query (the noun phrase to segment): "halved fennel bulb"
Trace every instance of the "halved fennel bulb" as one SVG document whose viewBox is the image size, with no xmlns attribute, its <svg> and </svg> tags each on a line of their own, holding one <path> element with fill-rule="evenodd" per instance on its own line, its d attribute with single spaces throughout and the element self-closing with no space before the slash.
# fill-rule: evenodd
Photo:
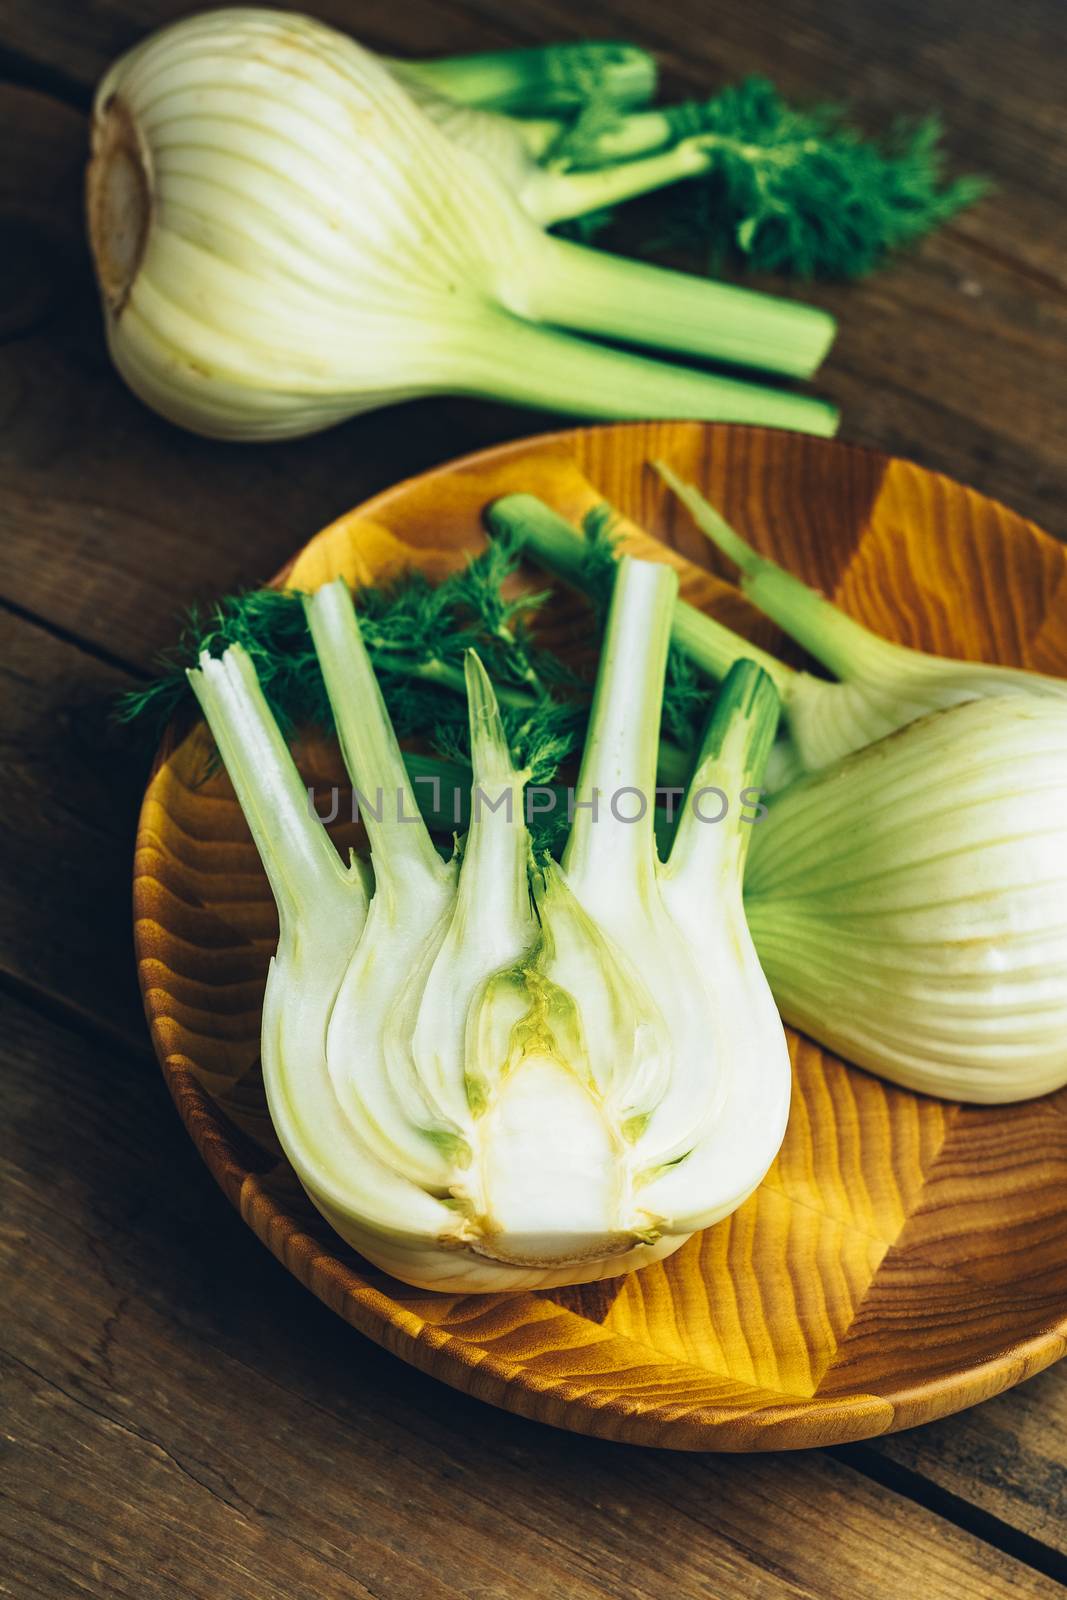
<svg viewBox="0 0 1067 1600">
<path fill-rule="evenodd" d="M 745 908 L 759 955 L 784 1018 L 849 1059 L 913 1090 L 975 1102 L 1006 1102 L 1037 1096 L 1067 1084 L 1067 711 L 1056 700 L 1007 695 L 965 702 L 925 717 L 771 797 L 767 819 L 755 830 L 745 878 Z"/>
<path fill-rule="evenodd" d="M 743 856 L 754 827 L 743 792 L 757 783 L 777 721 L 777 697 L 766 675 L 746 661 L 729 676 L 706 734 L 668 862 L 657 858 L 651 817 L 661 701 L 676 580 L 665 566 L 624 560 L 618 571 L 563 863 L 532 859 L 524 817 L 525 773 L 513 767 L 490 682 L 473 651 L 466 659 L 473 773 L 471 827 L 456 857 L 442 862 L 422 821 L 344 583 L 326 585 L 308 603 L 308 619 L 370 840 L 373 893 L 357 863 L 344 867 L 315 815 L 247 658 L 237 646 L 190 674 L 249 823 L 277 899 L 281 931 L 263 1008 L 262 1061 L 271 1114 L 281 1142 L 308 1194 L 339 1233 L 373 1262 L 416 1286 L 464 1291 L 575 1283 L 626 1272 L 675 1251 L 689 1235 L 734 1210 L 761 1180 L 784 1137 L 791 1074 L 782 1026 L 751 944 L 740 899 Z"/>
<path fill-rule="evenodd" d="M 548 235 L 507 180 L 480 152 L 447 138 L 382 61 L 339 32 L 299 15 L 241 8 L 189 17 L 149 37 L 110 68 L 96 94 L 88 191 L 89 227 L 113 359 L 132 389 L 164 415 L 201 433 L 251 439 L 305 434 L 370 408 L 417 395 L 461 391 L 602 416 L 671 415 L 748 420 L 827 433 L 836 427 L 835 409 L 815 398 L 633 355 L 559 332 L 562 326 L 799 376 L 815 370 L 833 336 L 833 320 L 816 309 L 615 257 Z M 552 203 L 544 195 L 534 208 L 541 222 L 551 220 Z M 542 174 L 559 196 L 567 175 Z M 558 215 L 573 214 L 572 200 L 558 200 Z"/>
</svg>

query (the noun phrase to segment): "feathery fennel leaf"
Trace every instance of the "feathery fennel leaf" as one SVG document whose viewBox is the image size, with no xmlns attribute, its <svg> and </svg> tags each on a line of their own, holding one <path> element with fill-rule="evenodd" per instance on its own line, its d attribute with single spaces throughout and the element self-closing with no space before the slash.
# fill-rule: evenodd
<svg viewBox="0 0 1067 1600">
<path fill-rule="evenodd" d="M 418 740 L 449 761 L 472 764 L 464 689 L 464 652 L 476 648 L 492 678 L 510 751 L 535 785 L 546 785 L 583 747 L 588 719 L 591 685 L 556 654 L 538 644 L 529 624 L 552 591 L 510 592 L 509 582 L 522 557 L 522 542 L 505 531 L 490 540 L 485 550 L 437 585 L 415 570 L 384 586 L 360 589 L 355 597 L 360 629 L 399 738 Z M 236 594 L 187 612 L 177 644 L 159 658 L 159 676 L 122 697 L 116 711 L 122 722 L 147 722 L 158 732 L 179 711 L 193 703 L 186 672 L 204 651 L 219 657 L 231 644 L 240 644 L 253 663 L 267 703 L 287 738 L 302 726 L 334 731 L 333 716 L 299 592 L 267 589 Z M 672 647 L 668 660 L 662 725 L 668 741 L 660 751 L 673 776 L 685 765 L 684 751 L 694 746 L 711 694 L 706 680 Z M 592 606 L 597 634 L 605 624 L 617 567 L 611 507 L 591 511 L 585 525 Z M 539 849 L 556 843 L 561 819 L 549 816 L 532 830 Z"/>
<path fill-rule="evenodd" d="M 947 178 L 938 117 L 898 121 L 882 139 L 867 137 L 847 121 L 844 110 L 834 105 L 794 108 L 763 78 L 751 77 L 703 102 L 689 102 L 662 113 L 668 143 L 690 143 L 708 152 L 708 172 L 663 193 L 655 203 L 665 223 L 659 235 L 648 240 L 650 251 L 676 245 L 707 248 L 711 267 L 732 255 L 754 270 L 814 278 L 852 278 L 871 272 L 891 251 L 911 243 L 987 193 L 988 183 L 974 176 Z M 620 123 L 619 110 L 597 100 L 578 117 L 552 150 L 553 161 L 578 165 L 595 162 L 597 148 Z"/>
<path fill-rule="evenodd" d="M 157 735 L 177 712 L 195 704 L 186 676 L 187 669 L 195 666 L 201 651 L 219 657 L 231 644 L 240 644 L 251 659 L 268 703 L 286 737 L 298 726 L 305 724 L 332 729 L 333 723 L 324 684 L 305 619 L 301 597 L 293 591 L 266 589 L 235 593 L 206 606 L 191 604 L 182 618 L 177 642 L 156 658 L 157 675 L 148 682 L 121 695 L 115 709 L 120 723 L 146 723 Z"/>
</svg>

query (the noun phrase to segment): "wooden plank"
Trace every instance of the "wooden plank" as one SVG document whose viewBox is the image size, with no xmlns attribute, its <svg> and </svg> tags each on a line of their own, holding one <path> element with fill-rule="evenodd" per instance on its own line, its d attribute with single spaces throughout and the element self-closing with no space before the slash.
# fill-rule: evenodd
<svg viewBox="0 0 1067 1600">
<path fill-rule="evenodd" d="M 470 402 L 423 403 L 370 416 L 316 438 L 268 448 L 221 444 L 192 437 L 155 418 L 126 391 L 108 365 L 80 232 L 79 188 L 84 129 L 76 115 L 47 97 L 11 89 L 0 91 L 0 131 L 34 126 L 39 164 L 9 166 L 0 205 L 26 260 L 54 262 L 54 294 L 25 308 L 32 319 L 0 352 L 0 404 L 8 421 L 0 440 L 0 527 L 9 553 L 2 592 L 18 604 L 142 668 L 173 637 L 175 613 L 185 604 L 264 579 L 318 526 L 384 485 L 443 457 L 546 425 L 546 417 Z M 1067 399 L 1056 377 L 1067 360 L 1067 311 L 1036 299 L 1013 268 L 989 267 L 989 291 L 977 300 L 957 291 L 965 266 L 957 239 L 933 240 L 921 257 L 859 289 L 820 291 L 829 304 L 847 293 L 866 302 L 850 309 L 825 381 L 846 407 L 847 434 L 915 456 L 987 488 L 1057 527 L 1067 495 L 1067 472 L 1054 444 L 1067 425 Z M 916 337 L 901 341 L 902 322 Z"/>
<path fill-rule="evenodd" d="M 189 13 L 190 8 L 172 0 L 107 0 L 90 8 L 68 8 L 59 0 L 46 0 L 38 7 L 30 0 L 9 0 L 5 7 L 4 47 L 14 64 L 60 71 L 87 94 L 112 61 L 152 29 Z M 433 56 L 497 48 L 539 37 L 536 21 L 522 14 L 530 7 L 509 8 L 503 16 L 499 5 L 483 8 L 458 0 L 408 0 L 401 10 L 383 0 L 362 0 L 357 10 L 349 0 L 317 0 L 304 10 L 339 28 L 355 33 L 369 47 L 405 55 Z M 589 23 L 589 34 L 614 36 L 614 29 Z M 573 21 L 559 37 L 574 34 Z"/>
<path fill-rule="evenodd" d="M 4 822 L 0 839 L 0 974 L 139 1046 L 145 1034 L 131 945 L 130 882 L 133 835 L 148 755 L 115 728 L 111 720 L 114 697 L 130 680 L 76 647 L 0 609 L 0 696 L 7 709 L 5 736 L 0 751 L 0 786 L 4 795 Z"/>
<path fill-rule="evenodd" d="M 105 1051 L 18 1003 L 8 1008 L 1 1114 L 7 1128 L 4 1268 L 13 1289 L 3 1337 L 12 1539 L 6 1581 L 18 1596 L 112 1595 L 147 1600 L 274 1600 L 274 1596 L 444 1600 L 445 1596 L 651 1600 L 656 1596 L 860 1600 L 903 1593 L 919 1571 L 929 1600 L 1054 1595 L 1054 1584 L 827 1456 L 784 1455 L 745 1462 L 622 1449 L 532 1426 L 435 1385 L 359 1339 L 253 1245 L 196 1160 L 151 1064 L 134 1053 Z"/>
<path fill-rule="evenodd" d="M 877 1455 L 1015 1528 L 1067 1559 L 1067 1362 L 1063 1362 L 1028 1382 L 974 1410 L 931 1425 L 877 1441 Z M 852 1459 L 862 1465 L 863 1453 L 857 1449 Z"/>
<path fill-rule="evenodd" d="M 367 0 L 356 9 L 346 0 L 317 0 L 309 11 L 376 48 L 430 55 L 489 48 L 531 38 L 633 37 L 655 46 L 675 75 L 692 77 L 709 65 L 718 66 L 720 77 L 776 68 L 798 85 L 819 73 L 822 92 L 879 102 L 906 78 L 912 98 L 944 91 L 980 95 L 1020 121 L 1052 127 L 1061 84 L 1057 56 L 1067 39 L 1062 12 L 1053 0 L 1020 0 L 1008 14 L 992 0 L 943 0 L 935 9 L 918 0 L 896 0 L 888 6 L 839 0 L 722 1 L 711 29 L 698 0 L 669 0 L 651 13 L 639 0 L 616 0 L 590 14 L 574 12 L 559 0 L 525 0 L 504 10 L 495 0 L 415 0 L 401 11 L 381 0 Z M 60 70 L 89 86 L 114 57 L 151 29 L 185 13 L 170 0 L 102 0 L 88 12 L 73 14 L 58 0 L 9 0 L 5 10 L 5 45 L 15 56 Z M 992 142 L 998 132 L 987 121 L 983 136 Z"/>
<path fill-rule="evenodd" d="M 141 1046 L 144 1036 L 129 954 L 128 892 L 129 842 L 142 767 L 140 755 L 120 752 L 106 720 L 110 697 L 125 680 L 120 673 L 25 621 L 1 616 L 0 658 L 5 664 L 4 695 L 19 714 L 5 753 L 4 787 L 9 801 L 3 860 L 7 913 L 0 925 L 0 968 Z M 1045 1543 L 1063 1539 L 1061 1500 L 1067 1461 L 1063 1431 L 1037 1400 L 1037 1384 L 966 1415 L 871 1447 Z M 94 1181 L 107 1193 L 106 1171 L 114 1159 L 115 1135 L 121 1148 L 171 1149 L 170 1160 L 185 1164 L 179 1177 L 164 1165 L 161 1185 L 142 1178 L 154 1209 L 167 1189 L 184 1190 L 194 1174 L 208 1208 L 188 1227 L 187 1280 L 170 1285 L 166 1314 L 182 1320 L 224 1283 L 244 1256 L 260 1259 L 235 1219 L 206 1267 L 198 1268 L 194 1252 L 230 1218 L 209 1210 L 220 1205 L 157 1084 L 153 1064 L 139 1061 L 136 1072 L 152 1084 L 152 1094 L 136 1103 L 141 1122 L 131 1131 L 116 1123 L 85 1135 L 99 1168 Z M 117 1099 L 126 1105 L 129 1070 L 120 1060 L 118 1088 L 95 1070 L 84 1073 L 79 1095 L 61 1074 L 56 1098 L 74 1124 L 92 1129 L 92 1117 L 107 1115 Z M 25 1059 L 50 1084 L 56 1058 L 52 1045 L 35 1056 L 28 1045 Z M 264 1304 L 280 1293 L 289 1280 L 280 1272 L 255 1290 Z M 21 1128 L 49 1128 L 56 1112 L 43 1108 L 39 1115 L 15 1118 Z M 422 1385 L 420 1405 L 435 1411 L 434 1389 L 413 1375 L 396 1381 Z M 155 1250 L 152 1241 L 136 1256 L 140 1273 Z M 313 1351 L 333 1321 L 327 1317 L 310 1340 Z M 1062 1399 L 1065 1370 L 1039 1382 L 1056 1382 Z M 476 1434 L 488 1412 L 474 1411 L 471 1427 Z M 446 1412 L 460 1402 L 441 1395 Z M 348 1336 L 340 1329 L 327 1342 Z M 39 1231 L 53 1227 L 43 1216 Z M 57 1152 L 52 1166 L 66 1164 Z M 172 1233 L 185 1225 L 169 1221 Z"/>
</svg>

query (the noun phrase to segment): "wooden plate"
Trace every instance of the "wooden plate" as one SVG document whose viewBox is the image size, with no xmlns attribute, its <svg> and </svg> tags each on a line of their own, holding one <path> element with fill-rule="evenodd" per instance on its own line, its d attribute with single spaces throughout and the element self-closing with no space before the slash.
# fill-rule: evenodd
<svg viewBox="0 0 1067 1600">
<path fill-rule="evenodd" d="M 1033 1374 L 1063 1354 L 1067 1335 L 1067 1093 L 1006 1108 L 962 1108 L 894 1089 L 794 1036 L 795 1100 L 783 1151 L 760 1190 L 733 1216 L 645 1272 L 583 1289 L 495 1296 L 432 1295 L 393 1282 L 342 1245 L 303 1198 L 271 1135 L 258 1068 L 259 1001 L 276 930 L 273 902 L 226 778 L 204 778 L 205 731 L 166 744 L 144 798 L 135 870 L 136 944 L 147 1016 L 168 1083 L 195 1145 L 252 1230 L 301 1281 L 357 1328 L 418 1367 L 487 1401 L 578 1432 L 681 1449 L 748 1450 L 819 1445 L 862 1438 L 929 1420 L 981 1400 Z M 837 443 L 751 429 L 656 423 L 579 430 L 487 451 L 398 486 L 318 534 L 282 576 L 308 588 L 340 573 L 360 583 L 414 563 L 438 574 L 481 545 L 480 509 L 511 488 L 536 492 L 574 520 L 604 495 L 666 543 L 658 553 L 681 567 L 685 595 L 773 646 L 783 641 L 752 614 L 646 463 L 662 455 L 701 487 L 752 540 L 885 635 L 950 655 L 997 660 L 1067 674 L 1067 553 L 1030 523 L 940 475 Z M 336 753 L 320 745 L 301 752 L 310 781 L 341 781 Z"/>
</svg>

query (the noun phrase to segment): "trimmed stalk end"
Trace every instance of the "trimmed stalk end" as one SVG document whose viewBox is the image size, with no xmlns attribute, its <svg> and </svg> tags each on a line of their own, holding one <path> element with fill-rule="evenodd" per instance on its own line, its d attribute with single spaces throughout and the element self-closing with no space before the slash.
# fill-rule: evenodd
<svg viewBox="0 0 1067 1600">
<path fill-rule="evenodd" d="M 541 500 L 528 493 L 512 493 L 494 501 L 485 509 L 484 522 L 493 536 L 508 536 L 516 540 L 550 570 L 564 577 L 580 582 L 587 554 L 587 544 L 581 534 Z"/>
<path fill-rule="evenodd" d="M 652 99 L 657 87 L 658 67 L 655 57 L 645 50 L 626 41 L 590 41 L 544 47 L 542 59 L 544 89 L 538 98 L 540 103 L 556 107 L 579 106 L 596 97 L 621 106 L 645 104 Z M 530 50 L 527 55 L 535 61 L 539 52 Z"/>
<path fill-rule="evenodd" d="M 351 927 L 351 918 L 364 916 L 368 899 L 361 877 L 347 870 L 322 825 L 309 806 L 307 790 L 263 694 L 252 659 L 240 644 L 231 644 L 219 658 L 201 651 L 197 666 L 186 674 L 214 737 L 271 884 L 284 930 L 300 921 L 335 939 L 339 926 Z"/>
<path fill-rule="evenodd" d="M 618 562 L 577 786 L 578 798 L 562 863 L 573 883 L 583 877 L 589 885 L 595 880 L 640 883 L 642 870 L 651 864 L 653 837 L 651 797 L 654 793 L 665 673 L 672 617 L 678 588 L 677 573 L 668 566 L 624 556 Z M 638 814 L 627 817 L 616 809 L 616 801 L 625 793 L 639 800 Z"/>
<path fill-rule="evenodd" d="M 701 740 L 701 747 L 667 866 L 670 877 L 684 884 L 709 884 L 716 872 L 727 871 L 740 890 L 741 874 L 754 818 L 746 816 L 746 809 L 755 805 L 779 721 L 780 700 L 772 679 L 756 662 L 748 659 L 736 661 L 726 676 Z M 703 795 L 712 792 L 723 802 L 728 819 L 723 826 L 715 826 L 700 807 Z"/>
<path fill-rule="evenodd" d="M 473 648 L 465 652 L 464 666 L 469 715 L 470 736 L 474 782 L 511 780 L 516 776 L 500 714 L 497 698 L 490 679 L 478 654 Z"/>
<path fill-rule="evenodd" d="M 757 784 L 761 778 L 776 735 L 780 711 L 780 700 L 772 679 L 755 661 L 746 658 L 736 662 L 727 675 L 710 716 L 702 742 L 697 775 L 707 762 L 729 768 L 744 783 Z"/>
</svg>

